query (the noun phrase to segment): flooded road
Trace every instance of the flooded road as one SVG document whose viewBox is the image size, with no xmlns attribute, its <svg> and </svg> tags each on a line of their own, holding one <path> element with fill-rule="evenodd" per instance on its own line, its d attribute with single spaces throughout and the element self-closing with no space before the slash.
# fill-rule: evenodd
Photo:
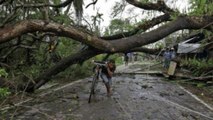
<svg viewBox="0 0 213 120">
<path fill-rule="evenodd" d="M 28 102 L 18 105 L 14 108 L 10 110 L 6 110 L 1 112 L 1 119 L 28 120 L 89 120 L 213 120 L 213 111 L 212 107 L 205 103 L 189 92 L 184 88 L 174 83 L 169 82 L 158 76 L 146 74 L 118 74 L 113 79 L 113 94 L 111 97 L 107 97 L 105 88 L 103 83 L 100 81 L 97 88 L 96 96 L 92 99 L 92 103 L 88 104 L 89 90 L 91 83 L 92 78 L 88 78 L 80 80 L 52 90 L 47 93 L 40 95 L 36 96 Z M 118 72 L 133 71 L 138 67 L 127 66 L 129 67 L 122 66 L 118 68 Z"/>
</svg>

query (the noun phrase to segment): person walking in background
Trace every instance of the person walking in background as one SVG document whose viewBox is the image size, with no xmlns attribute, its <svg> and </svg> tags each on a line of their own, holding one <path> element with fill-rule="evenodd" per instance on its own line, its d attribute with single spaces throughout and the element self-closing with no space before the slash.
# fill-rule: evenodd
<svg viewBox="0 0 213 120">
<path fill-rule="evenodd" d="M 124 53 L 124 58 L 125 66 L 129 65 L 128 64 L 129 58 L 127 54 L 128 53 Z"/>
<path fill-rule="evenodd" d="M 129 61 L 129 62 L 133 62 L 133 54 L 134 53 L 131 52 L 127 53 L 127 54 Z"/>
<path fill-rule="evenodd" d="M 138 59 L 138 53 L 134 53 L 134 61 L 137 61 Z"/>
<path fill-rule="evenodd" d="M 176 52 L 175 52 L 174 48 L 171 48 L 170 52 L 171 56 L 171 60 L 174 60 L 176 56 Z"/>
<path fill-rule="evenodd" d="M 166 49 L 163 55 L 164 59 L 164 68 L 168 68 L 170 63 L 171 58 L 171 54 L 168 47 L 167 49 L 166 47 Z"/>
</svg>

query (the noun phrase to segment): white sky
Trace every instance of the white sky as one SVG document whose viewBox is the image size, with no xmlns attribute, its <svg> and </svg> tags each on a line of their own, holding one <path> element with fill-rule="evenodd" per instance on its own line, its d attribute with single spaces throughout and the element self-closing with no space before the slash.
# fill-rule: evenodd
<svg viewBox="0 0 213 120">
<path fill-rule="evenodd" d="M 84 16 L 90 16 L 94 15 L 95 16 L 97 12 L 98 11 L 103 14 L 102 18 L 105 20 L 101 22 L 101 26 L 104 27 L 108 26 L 112 17 L 111 15 L 113 6 L 115 5 L 115 2 L 122 2 L 122 0 L 98 0 L 98 1 L 95 6 L 91 5 L 89 8 L 85 9 L 84 10 Z M 120 17 L 124 18 L 123 19 L 128 17 L 137 15 L 137 18 L 136 18 L 138 21 L 144 18 L 145 17 L 149 16 L 150 18 L 150 13 L 148 16 L 147 12 L 149 11 L 145 11 L 145 12 L 141 9 L 135 7 L 126 3 L 128 4 L 124 11 L 124 12 Z M 171 8 L 173 9 L 176 8 L 181 12 L 187 11 L 187 9 L 189 6 L 189 0 L 165 0 L 167 5 Z M 84 2 L 85 6 L 92 2 L 92 0 L 87 0 L 85 1 Z M 128 12 L 130 9 L 133 10 L 131 13 L 128 13 Z M 157 15 L 151 15 L 152 17 Z M 158 12 L 157 14 L 159 14 Z"/>
<path fill-rule="evenodd" d="M 98 1 L 95 6 L 92 5 L 85 9 L 84 10 L 84 14 L 86 15 L 93 16 L 91 15 L 95 16 L 97 14 L 97 10 L 100 14 L 101 13 L 103 14 L 102 18 L 103 16 L 104 21 L 102 21 L 101 26 L 105 26 L 109 25 L 111 17 L 111 15 L 110 15 L 112 11 L 113 6 L 114 6 L 116 1 L 118 2 L 122 0 L 98 0 Z M 91 3 L 92 0 L 86 0 L 84 4 L 87 5 L 90 3 Z"/>
</svg>

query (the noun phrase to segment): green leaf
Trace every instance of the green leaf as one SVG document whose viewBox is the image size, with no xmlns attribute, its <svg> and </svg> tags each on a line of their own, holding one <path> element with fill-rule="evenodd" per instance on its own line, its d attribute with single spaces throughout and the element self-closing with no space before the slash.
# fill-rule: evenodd
<svg viewBox="0 0 213 120">
<path fill-rule="evenodd" d="M 0 67 L 0 77 L 6 77 L 7 79 L 8 75 L 8 73 L 4 70 L 6 69 L 1 69 Z"/>
</svg>

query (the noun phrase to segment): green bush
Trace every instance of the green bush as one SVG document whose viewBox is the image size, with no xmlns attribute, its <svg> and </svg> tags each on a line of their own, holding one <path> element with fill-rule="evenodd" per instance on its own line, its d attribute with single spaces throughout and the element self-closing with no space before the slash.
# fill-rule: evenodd
<svg viewBox="0 0 213 120">
<path fill-rule="evenodd" d="M 4 70 L 6 69 L 1 69 L 0 67 L 0 77 L 8 77 L 8 73 Z"/>
<path fill-rule="evenodd" d="M 11 93 L 8 88 L 0 88 L 0 99 L 2 99 L 6 97 L 11 94 Z"/>
<path fill-rule="evenodd" d="M 208 72 L 212 70 L 213 66 L 213 60 L 211 59 L 207 60 L 205 59 L 199 60 L 201 59 L 192 58 L 194 59 L 190 58 L 188 59 L 186 59 L 182 61 L 182 66 L 187 68 L 192 71 L 192 73 L 196 76 L 200 76 L 205 74 L 207 75 L 209 74 L 207 73 L 212 74 L 212 72 Z"/>
<path fill-rule="evenodd" d="M 92 74 L 93 63 L 92 65 L 89 61 L 85 61 L 82 65 L 76 64 L 71 66 L 64 71 L 59 73 L 58 76 L 63 77 L 66 79 L 69 78 L 67 79 L 74 80 L 79 79 L 93 75 Z"/>
<path fill-rule="evenodd" d="M 8 88 L 0 88 L 0 99 L 2 99 L 6 97 L 11 94 L 11 93 Z M 4 70 L 6 69 L 0 69 L 0 77 L 6 77 L 4 78 L 8 77 L 8 73 Z"/>
</svg>

